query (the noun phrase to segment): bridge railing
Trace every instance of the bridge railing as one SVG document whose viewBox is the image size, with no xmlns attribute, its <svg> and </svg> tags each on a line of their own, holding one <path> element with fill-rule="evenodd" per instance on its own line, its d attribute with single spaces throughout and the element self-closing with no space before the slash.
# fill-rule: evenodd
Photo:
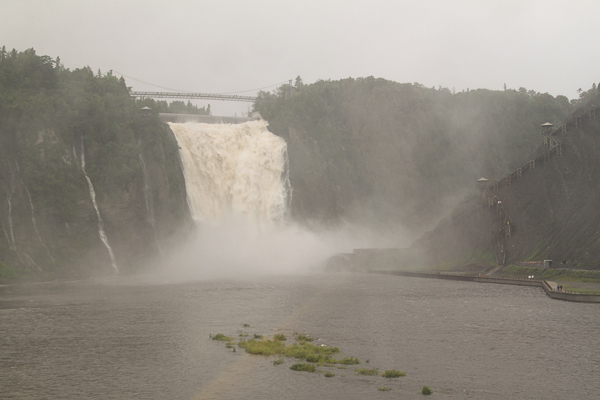
<svg viewBox="0 0 600 400">
<path fill-rule="evenodd" d="M 170 98 L 193 99 L 218 100 L 223 101 L 230 101 L 253 102 L 257 99 L 257 97 L 251 96 L 229 95 L 199 93 L 189 93 L 167 92 L 157 92 L 135 91 L 131 91 L 129 95 L 133 97 L 152 98 Z"/>
</svg>

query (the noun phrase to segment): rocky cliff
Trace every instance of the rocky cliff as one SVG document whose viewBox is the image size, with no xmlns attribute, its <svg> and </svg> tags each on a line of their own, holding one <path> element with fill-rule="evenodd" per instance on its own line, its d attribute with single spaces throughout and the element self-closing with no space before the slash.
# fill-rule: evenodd
<svg viewBox="0 0 600 400">
<path fill-rule="evenodd" d="M 553 127 L 540 147 L 520 164 L 521 171 L 514 170 L 500 181 L 492 182 L 485 193 L 461 204 L 450 216 L 414 244 L 413 250 L 421 255 L 421 264 L 432 266 L 448 265 L 463 266 L 470 264 L 485 265 L 506 265 L 517 262 L 550 259 L 556 264 L 585 269 L 600 269 L 600 112 L 595 108 L 600 102 L 600 97 L 595 97 L 579 108 L 560 125 Z"/>
<path fill-rule="evenodd" d="M 0 276 L 9 277 L 27 271 L 34 273 L 110 273 L 114 271 L 108 246 L 113 252 L 119 271 L 132 270 L 160 252 L 190 221 L 176 141 L 172 133 L 157 115 L 142 116 L 138 107 L 130 97 L 124 81 L 109 74 L 95 74 L 88 68 L 71 71 L 46 57 L 37 56 L 32 49 L 22 53 L 2 53 L 0 60 L 0 170 Z M 95 206 L 91 188 L 95 195 Z"/>
</svg>

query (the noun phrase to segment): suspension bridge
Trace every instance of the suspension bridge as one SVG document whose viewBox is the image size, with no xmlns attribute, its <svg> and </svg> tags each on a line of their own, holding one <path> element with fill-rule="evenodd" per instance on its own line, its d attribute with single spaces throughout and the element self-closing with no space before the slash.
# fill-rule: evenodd
<svg viewBox="0 0 600 400">
<path fill-rule="evenodd" d="M 149 98 L 166 98 L 189 99 L 217 100 L 224 101 L 256 102 L 255 101 L 258 97 L 252 96 L 228 95 L 220 94 L 193 93 L 183 92 L 158 92 L 136 91 L 130 91 L 130 97 Z"/>
</svg>

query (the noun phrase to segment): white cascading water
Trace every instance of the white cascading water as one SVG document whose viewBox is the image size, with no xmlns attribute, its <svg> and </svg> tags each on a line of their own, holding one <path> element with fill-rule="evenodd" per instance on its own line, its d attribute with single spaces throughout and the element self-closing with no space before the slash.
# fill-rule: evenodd
<svg viewBox="0 0 600 400">
<path fill-rule="evenodd" d="M 115 272 L 119 272 L 114 253 L 110 245 L 104 229 L 103 221 L 101 216 L 99 210 L 96 200 L 95 190 L 94 189 L 91 181 L 86 172 L 85 167 L 85 162 L 83 138 L 81 140 L 81 147 L 80 164 L 83 172 L 88 184 L 89 191 L 93 205 L 97 214 L 99 233 L 101 240 L 107 249 L 109 253 L 111 260 L 112 267 L 114 268 Z M 74 155 L 76 156 L 75 148 L 73 148 Z"/>
<path fill-rule="evenodd" d="M 169 123 L 178 143 L 190 210 L 196 223 L 196 233 L 186 241 L 179 243 L 161 264 L 160 282 L 228 277 L 238 277 L 245 274 L 295 273 L 319 266 L 331 255 L 357 247 L 374 247 L 374 242 L 352 228 L 342 231 L 310 231 L 288 220 L 287 215 L 292 193 L 288 171 L 287 146 L 284 140 L 268 131 L 266 121 L 252 121 L 241 124 Z"/>
<path fill-rule="evenodd" d="M 291 194 L 287 172 L 286 142 L 268 131 L 266 120 L 234 124 L 174 123 L 169 124 L 178 141 L 185 179 L 189 206 L 193 217 L 197 222 L 216 222 L 229 215 L 242 215 L 257 226 L 266 226 L 285 219 L 288 204 Z"/>
</svg>

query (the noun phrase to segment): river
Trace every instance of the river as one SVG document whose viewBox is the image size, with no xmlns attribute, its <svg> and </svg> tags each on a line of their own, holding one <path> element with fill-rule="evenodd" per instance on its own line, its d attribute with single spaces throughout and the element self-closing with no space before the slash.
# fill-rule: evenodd
<svg viewBox="0 0 600 400">
<path fill-rule="evenodd" d="M 0 286 L 0 398 L 5 399 L 324 399 L 422 398 L 421 387 L 426 385 L 434 390 L 433 398 L 460 399 L 600 399 L 600 307 L 595 304 L 581 304 L 551 300 L 538 288 L 362 274 L 311 274 L 246 276 L 233 279 L 161 284 L 154 278 L 125 277 L 77 282 Z M 404 370 L 407 376 L 395 379 L 354 375 L 353 369 L 323 368 L 336 374 L 328 379 L 321 373 L 294 372 L 288 368 L 296 361 L 287 360 L 281 365 L 273 365 L 274 358 L 247 355 L 241 348 L 236 352 L 209 338 L 209 334 L 221 333 L 236 336 L 241 331 L 251 335 L 283 333 L 290 339 L 296 331 L 317 337 L 316 343 L 339 347 L 344 355 L 361 358 L 361 367 Z M 386 386 L 390 391 L 377 390 Z"/>
</svg>

